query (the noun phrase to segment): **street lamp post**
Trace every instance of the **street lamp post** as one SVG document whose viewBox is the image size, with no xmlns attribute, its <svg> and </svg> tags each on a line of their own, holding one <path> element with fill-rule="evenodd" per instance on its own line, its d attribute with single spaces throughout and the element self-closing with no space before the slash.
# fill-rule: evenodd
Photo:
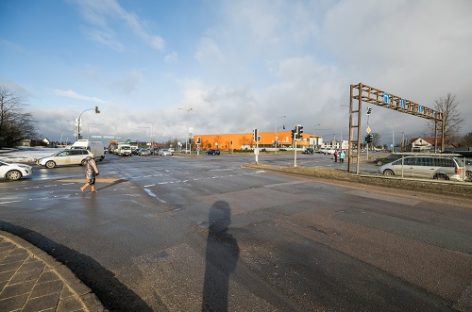
<svg viewBox="0 0 472 312">
<path fill-rule="evenodd" d="M 186 155 L 188 152 L 188 147 L 189 135 L 190 129 L 186 127 L 186 133 L 185 150 Z M 179 110 L 183 110 L 187 112 L 188 113 L 194 109 L 192 108 L 185 108 L 181 107 L 177 109 Z M 190 153 L 191 155 L 191 150 Z M 190 147 L 191 149 L 191 146 Z"/>
<path fill-rule="evenodd" d="M 100 112 L 98 106 L 95 106 L 95 108 L 90 108 L 85 110 L 80 113 L 77 119 L 77 140 L 81 139 L 80 130 L 80 126 L 81 118 L 82 114 L 88 111 L 95 111 L 96 114 L 99 114 Z"/>
</svg>

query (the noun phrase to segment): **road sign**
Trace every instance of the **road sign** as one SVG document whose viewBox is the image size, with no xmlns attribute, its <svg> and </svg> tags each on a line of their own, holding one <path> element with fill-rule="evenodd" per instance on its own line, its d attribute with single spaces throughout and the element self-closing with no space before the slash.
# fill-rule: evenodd
<svg viewBox="0 0 472 312">
<path fill-rule="evenodd" d="M 370 127 L 367 127 L 366 132 L 368 134 L 370 134 L 372 131 Z"/>
</svg>

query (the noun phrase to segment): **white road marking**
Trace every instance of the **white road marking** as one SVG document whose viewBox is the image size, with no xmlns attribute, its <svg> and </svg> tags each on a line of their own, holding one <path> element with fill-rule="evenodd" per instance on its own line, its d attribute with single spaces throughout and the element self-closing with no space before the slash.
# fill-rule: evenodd
<svg viewBox="0 0 472 312">
<path fill-rule="evenodd" d="M 265 185 L 264 188 L 270 188 L 282 186 L 293 185 L 302 184 L 312 182 L 309 180 L 305 180 L 301 181 L 296 181 L 280 183 L 268 185 Z"/>
<path fill-rule="evenodd" d="M 146 188 L 155 186 L 155 184 L 152 184 L 148 185 L 143 186 Z"/>
<path fill-rule="evenodd" d="M 0 205 L 12 203 L 21 202 L 19 201 L 8 201 L 4 202 L 0 202 Z"/>
<path fill-rule="evenodd" d="M 155 194 L 150 190 L 146 188 L 143 190 L 150 196 L 155 198 L 162 203 L 166 203 L 167 202 L 161 199 Z"/>
</svg>

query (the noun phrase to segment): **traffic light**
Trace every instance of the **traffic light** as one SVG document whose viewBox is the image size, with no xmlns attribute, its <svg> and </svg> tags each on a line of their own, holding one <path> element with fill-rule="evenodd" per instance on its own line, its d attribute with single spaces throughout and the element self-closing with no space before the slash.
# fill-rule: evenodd
<svg viewBox="0 0 472 312">
<path fill-rule="evenodd" d="M 196 142 L 197 144 L 201 144 L 201 139 L 202 138 L 198 137 Z"/>
<path fill-rule="evenodd" d="M 373 138 L 373 134 L 371 133 L 369 134 L 367 134 L 365 138 L 365 142 L 370 144 L 371 142 L 372 144 Z"/>
<path fill-rule="evenodd" d="M 295 137 L 296 133 L 296 129 L 292 129 L 291 132 L 291 137 L 292 139 L 296 139 L 296 135 Z"/>
<path fill-rule="evenodd" d="M 100 112 L 98 106 L 95 106 L 95 113 L 99 114 Z"/>
<path fill-rule="evenodd" d="M 372 113 L 372 108 L 370 107 L 368 107 L 367 112 L 366 114 L 369 115 Z"/>
<path fill-rule="evenodd" d="M 301 137 L 302 139 L 303 130 L 303 126 L 301 125 L 297 125 L 296 128 L 296 138 L 300 139 Z"/>
<path fill-rule="evenodd" d="M 258 140 L 258 129 L 254 129 L 253 132 L 253 140 L 257 142 Z"/>
</svg>

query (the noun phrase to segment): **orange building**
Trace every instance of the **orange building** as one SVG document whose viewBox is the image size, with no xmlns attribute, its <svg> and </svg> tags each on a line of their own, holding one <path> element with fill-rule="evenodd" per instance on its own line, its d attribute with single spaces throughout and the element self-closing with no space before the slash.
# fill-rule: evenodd
<svg viewBox="0 0 472 312">
<path fill-rule="evenodd" d="M 193 142 L 197 142 L 200 139 L 202 149 L 216 148 L 224 150 L 235 149 L 235 150 L 248 149 L 255 147 L 255 141 L 253 141 L 253 133 L 223 134 L 209 134 L 193 135 Z M 281 148 L 293 146 L 292 131 L 283 131 L 281 132 L 259 132 L 259 148 L 268 148 L 277 147 Z M 297 146 L 309 146 L 314 144 L 312 139 L 319 139 L 321 136 L 304 133 L 302 135 L 302 139 L 297 140 Z"/>
</svg>

